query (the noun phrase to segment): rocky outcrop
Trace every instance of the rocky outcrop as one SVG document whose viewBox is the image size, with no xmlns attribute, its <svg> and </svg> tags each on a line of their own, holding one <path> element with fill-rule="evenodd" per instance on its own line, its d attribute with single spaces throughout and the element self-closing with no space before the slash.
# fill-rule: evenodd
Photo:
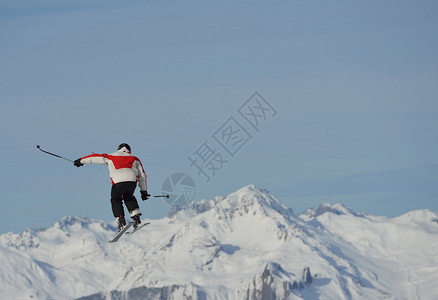
<svg viewBox="0 0 438 300">
<path fill-rule="evenodd" d="M 312 282 L 311 272 L 309 267 L 304 268 L 301 280 L 294 280 L 295 274 L 285 271 L 279 264 L 273 263 L 267 263 L 260 274 L 255 276 L 253 280 L 245 291 L 243 299 L 248 300 L 276 300 L 283 299 L 281 300 L 291 299 L 294 293 L 295 294 L 299 295 L 300 291 L 310 286 Z"/>
<path fill-rule="evenodd" d="M 186 300 L 205 300 L 207 295 L 198 287 L 192 284 L 187 285 L 175 285 L 160 287 L 145 287 L 145 286 L 134 288 L 128 291 L 120 291 L 114 290 L 110 292 L 103 292 L 75 299 L 78 300 L 142 300 L 146 299 L 151 300 L 177 300 L 181 299 Z"/>
</svg>

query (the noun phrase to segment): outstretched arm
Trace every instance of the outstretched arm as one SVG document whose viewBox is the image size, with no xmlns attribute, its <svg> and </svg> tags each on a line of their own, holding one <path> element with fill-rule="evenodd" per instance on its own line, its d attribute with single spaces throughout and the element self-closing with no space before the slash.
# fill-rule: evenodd
<svg viewBox="0 0 438 300">
<path fill-rule="evenodd" d="M 74 163 L 74 165 L 78 167 L 82 166 L 84 164 L 101 164 L 105 165 L 108 164 L 107 157 L 106 159 L 105 154 L 93 154 L 77 159 Z"/>
</svg>

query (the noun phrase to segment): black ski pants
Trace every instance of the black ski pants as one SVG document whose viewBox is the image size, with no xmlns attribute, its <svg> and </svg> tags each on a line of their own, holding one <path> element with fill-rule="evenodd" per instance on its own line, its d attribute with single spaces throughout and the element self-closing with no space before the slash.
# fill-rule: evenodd
<svg viewBox="0 0 438 300">
<path fill-rule="evenodd" d="M 118 217 L 124 215 L 123 200 L 129 212 L 139 208 L 138 203 L 134 195 L 133 196 L 136 186 L 136 182 L 120 182 L 112 185 L 111 194 L 111 204 L 114 217 Z"/>
</svg>

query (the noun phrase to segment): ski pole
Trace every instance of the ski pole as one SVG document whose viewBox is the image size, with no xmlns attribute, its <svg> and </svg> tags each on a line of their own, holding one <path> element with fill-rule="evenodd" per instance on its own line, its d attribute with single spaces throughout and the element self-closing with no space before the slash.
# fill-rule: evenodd
<svg viewBox="0 0 438 300">
<path fill-rule="evenodd" d="M 150 196 L 146 199 L 141 199 L 144 201 L 150 198 L 160 198 L 158 197 L 168 198 L 171 196 L 167 195 L 153 195 L 155 196 L 149 195 Z"/>
<path fill-rule="evenodd" d="M 53 153 L 46 151 L 42 149 L 41 148 L 38 144 L 36 147 L 43 152 L 50 155 L 66 160 L 71 162 L 75 162 L 74 161 L 69 159 Z"/>
</svg>

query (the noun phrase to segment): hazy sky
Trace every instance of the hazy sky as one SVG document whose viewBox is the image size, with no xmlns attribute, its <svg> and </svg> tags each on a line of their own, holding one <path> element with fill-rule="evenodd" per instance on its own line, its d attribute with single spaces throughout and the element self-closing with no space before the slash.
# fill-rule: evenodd
<svg viewBox="0 0 438 300">
<path fill-rule="evenodd" d="M 86 215 L 94 219 L 113 220 L 109 202 L 110 182 L 106 166 L 91 165 L 76 169 L 70 162 L 41 153 L 35 145 L 72 159 L 93 153 L 112 153 L 121 142 L 127 142 L 142 161 L 149 178 L 149 192 L 160 195 L 165 177 L 178 172 L 189 174 L 196 183 L 196 201 L 230 193 L 250 183 L 269 191 L 297 213 L 324 202 L 345 204 L 358 211 L 392 217 L 414 209 L 438 209 L 438 3 L 434 1 L 183 1 L 15 1 L 0 1 L 1 182 L 3 215 L 0 221 L 0 232 L 19 231 L 29 227 L 46 227 L 66 215 Z M 170 207 L 159 198 L 142 202 L 137 194 L 145 218 L 158 218 L 168 214 Z M 189 159 L 201 161 L 201 157 L 207 159 L 201 174 Z"/>
</svg>

